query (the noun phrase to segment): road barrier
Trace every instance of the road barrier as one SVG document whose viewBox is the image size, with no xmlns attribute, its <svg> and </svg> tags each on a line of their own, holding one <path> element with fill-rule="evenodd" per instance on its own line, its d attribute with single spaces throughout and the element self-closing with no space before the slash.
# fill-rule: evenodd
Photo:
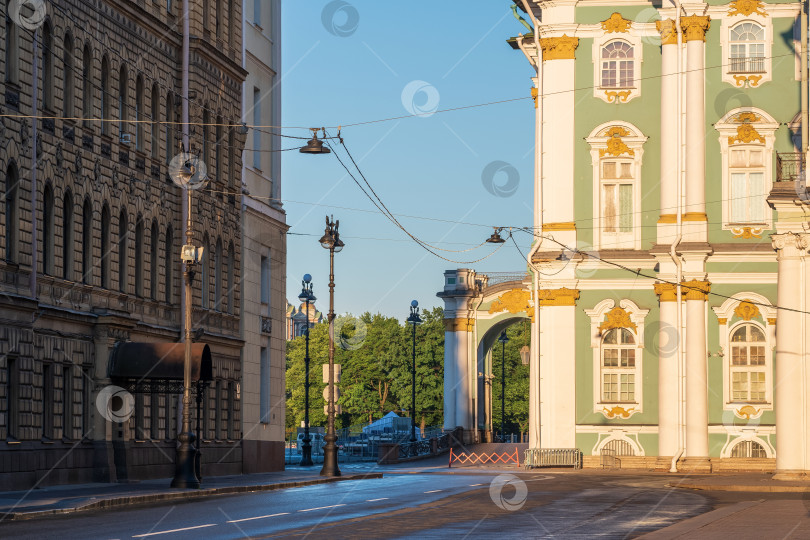
<svg viewBox="0 0 810 540">
<path fill-rule="evenodd" d="M 500 454 L 496 452 L 489 454 L 485 452 L 480 453 L 468 452 L 455 453 L 451 447 L 450 451 L 450 455 L 448 467 L 451 468 L 454 461 L 463 464 L 485 464 L 489 463 L 494 464 L 501 463 L 508 464 L 513 461 L 515 466 L 519 467 L 519 456 L 518 449 L 516 446 L 513 452 L 505 452 Z"/>
<path fill-rule="evenodd" d="M 582 468 L 582 454 L 579 449 L 573 448 L 571 449 L 528 449 L 525 451 L 524 462 L 526 468 L 545 467 L 574 467 L 576 470 Z"/>
</svg>

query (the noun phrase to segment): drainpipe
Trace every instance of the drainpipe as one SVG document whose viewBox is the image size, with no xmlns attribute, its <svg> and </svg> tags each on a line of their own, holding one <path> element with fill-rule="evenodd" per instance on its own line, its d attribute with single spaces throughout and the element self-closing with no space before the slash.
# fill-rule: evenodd
<svg viewBox="0 0 810 540">
<path fill-rule="evenodd" d="M 540 44 L 540 25 L 529 6 L 528 0 L 521 0 L 524 8 L 532 22 L 536 57 L 533 61 L 526 51 L 520 38 L 518 42 L 521 49 L 536 69 L 535 89 L 539 103 L 536 102 L 535 159 L 534 232 L 535 241 L 527 257 L 527 263 L 532 272 L 532 292 L 534 300 L 534 326 L 536 331 L 532 332 L 532 361 L 537 356 L 538 368 L 541 355 L 540 351 L 539 336 L 541 310 L 539 304 L 539 269 L 533 264 L 533 257 L 539 250 L 542 244 L 543 206 L 542 166 L 543 106 L 542 102 L 543 90 L 542 56 Z M 536 380 L 530 380 L 530 390 L 532 382 L 536 385 L 537 391 L 534 397 L 539 400 L 540 388 L 539 368 Z M 542 434 L 538 431 L 535 446 L 530 438 L 529 447 L 541 448 Z M 542 428 L 539 407 L 537 421 Z"/>
<path fill-rule="evenodd" d="M 31 240 L 32 250 L 30 284 L 30 295 L 33 300 L 37 300 L 37 269 L 38 265 L 37 234 L 37 168 L 38 168 L 37 159 L 38 119 L 38 50 L 39 36 L 38 29 L 34 31 L 33 42 L 33 50 L 32 69 L 33 73 L 32 82 L 32 114 L 33 118 L 32 125 L 31 176 L 31 219 L 32 225 Z"/>
<path fill-rule="evenodd" d="M 679 446 L 678 451 L 671 461 L 670 473 L 678 473 L 677 464 L 685 449 L 685 427 L 684 423 L 685 415 L 685 401 L 684 397 L 685 389 L 684 357 L 682 345 L 684 329 L 681 282 L 683 278 L 682 260 L 676 255 L 676 248 L 682 240 L 682 203 L 684 176 L 683 159 L 683 137 L 682 128 L 684 120 L 683 93 L 682 87 L 683 83 L 683 43 L 680 25 L 682 8 L 679 0 L 674 0 L 676 9 L 677 59 L 678 70 L 677 75 L 677 96 L 678 118 L 677 132 L 678 148 L 677 161 L 678 167 L 676 225 L 677 235 L 670 247 L 669 255 L 676 266 L 676 289 L 677 323 L 679 338 L 676 344 L 676 356 L 678 363 L 678 379 L 679 393 L 678 422 Z"/>
</svg>

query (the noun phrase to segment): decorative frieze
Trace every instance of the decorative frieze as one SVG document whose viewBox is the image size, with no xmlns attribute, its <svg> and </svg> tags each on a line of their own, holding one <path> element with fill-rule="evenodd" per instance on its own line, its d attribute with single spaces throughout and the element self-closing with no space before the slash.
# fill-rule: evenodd
<svg viewBox="0 0 810 540">
<path fill-rule="evenodd" d="M 705 35 L 710 27 L 710 16 L 690 15 L 681 18 L 681 28 L 686 42 L 696 40 L 705 41 Z"/>
<path fill-rule="evenodd" d="M 570 37 L 564 34 L 560 37 L 541 38 L 540 43 L 543 53 L 543 61 L 562 59 L 575 59 L 575 51 L 579 43 L 579 38 L 575 37 Z"/>
<path fill-rule="evenodd" d="M 576 289 L 569 289 L 564 287 L 560 289 L 543 289 L 538 291 L 538 300 L 540 306 L 575 306 L 580 295 L 580 291 Z"/>
</svg>

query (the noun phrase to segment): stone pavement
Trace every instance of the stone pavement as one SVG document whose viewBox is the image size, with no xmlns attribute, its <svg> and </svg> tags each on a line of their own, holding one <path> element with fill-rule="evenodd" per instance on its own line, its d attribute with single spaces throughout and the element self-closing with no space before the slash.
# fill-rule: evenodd
<svg viewBox="0 0 810 540">
<path fill-rule="evenodd" d="M 320 466 L 309 469 L 298 469 L 267 473 L 226 476 L 204 478 L 201 489 L 174 489 L 169 487 L 171 479 L 148 480 L 135 483 L 101 483 L 51 486 L 27 491 L 0 492 L 0 521 L 38 518 L 50 515 L 166 501 L 174 501 L 229 494 L 289 488 L 339 481 L 375 478 L 381 478 L 383 473 L 373 471 L 353 473 L 346 470 L 341 477 L 320 477 Z"/>
</svg>

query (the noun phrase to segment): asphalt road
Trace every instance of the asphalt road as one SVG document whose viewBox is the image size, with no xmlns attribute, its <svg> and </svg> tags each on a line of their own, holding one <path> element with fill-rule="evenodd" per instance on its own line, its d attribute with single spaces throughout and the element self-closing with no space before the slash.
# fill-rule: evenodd
<svg viewBox="0 0 810 540">
<path fill-rule="evenodd" d="M 0 538 L 52 538 L 111 539 L 138 538 L 174 540 L 184 538 L 269 538 L 278 536 L 403 538 L 454 537 L 512 534 L 535 537 L 574 538 L 631 538 L 710 510 L 714 502 L 697 493 L 668 488 L 666 478 L 624 476 L 523 473 L 512 469 L 481 474 L 459 471 L 454 474 L 423 473 L 417 474 L 387 474 L 385 478 L 343 482 L 244 495 L 223 496 L 179 504 L 101 511 L 29 521 L 0 523 Z"/>
</svg>

